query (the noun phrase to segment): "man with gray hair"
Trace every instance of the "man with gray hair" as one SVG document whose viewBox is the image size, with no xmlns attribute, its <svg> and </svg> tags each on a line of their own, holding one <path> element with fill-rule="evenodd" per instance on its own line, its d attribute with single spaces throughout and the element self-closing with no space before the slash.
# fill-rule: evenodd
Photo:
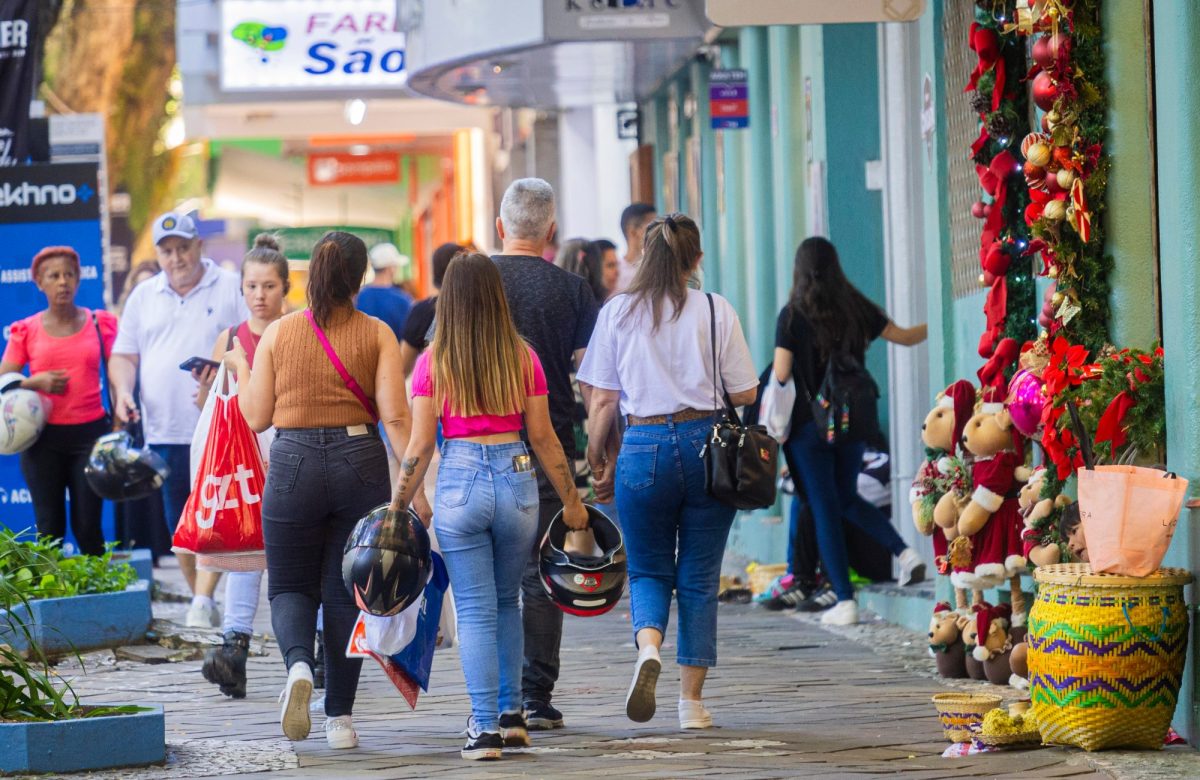
<svg viewBox="0 0 1200 780">
<path fill-rule="evenodd" d="M 502 254 L 492 257 L 500 271 L 514 324 L 541 360 L 548 386 L 550 419 L 573 471 L 576 454 L 573 423 L 576 404 L 570 376 L 580 364 L 600 310 L 587 281 L 542 259 L 548 242 L 555 231 L 555 195 L 549 183 L 535 177 L 513 181 L 503 197 L 495 227 L 502 243 Z M 525 716 L 530 730 L 547 730 L 564 726 L 562 714 L 550 704 L 558 673 L 563 614 L 548 598 L 538 576 L 538 548 L 532 549 L 523 582 L 524 664 L 522 684 Z M 539 470 L 539 544 L 554 516 L 563 508 L 551 483 Z"/>
</svg>

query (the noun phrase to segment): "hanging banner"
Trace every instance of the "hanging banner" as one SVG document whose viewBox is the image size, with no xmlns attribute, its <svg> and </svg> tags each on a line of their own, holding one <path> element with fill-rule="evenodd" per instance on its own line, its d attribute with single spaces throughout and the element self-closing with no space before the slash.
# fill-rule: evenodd
<svg viewBox="0 0 1200 780">
<path fill-rule="evenodd" d="M 33 282 L 30 266 L 33 256 L 43 247 L 50 244 L 72 246 L 80 255 L 81 277 L 76 297 L 76 304 L 92 309 L 104 309 L 103 259 L 104 249 L 101 227 L 101 197 L 98 184 L 99 165 L 95 163 L 24 165 L 0 168 L 0 306 L 3 340 L 6 345 L 11 324 L 46 308 L 46 299 Z M 35 525 L 30 493 L 19 467 L 19 455 L 0 456 L 0 524 L 16 530 L 31 528 Z M 111 511 L 106 507 L 104 522 L 106 539 L 114 539 Z"/>
<path fill-rule="evenodd" d="M 34 0 L 0 0 L 0 167 L 12 166 L 27 162 L 30 152 L 30 107 L 35 69 L 35 34 L 38 3 Z"/>
</svg>

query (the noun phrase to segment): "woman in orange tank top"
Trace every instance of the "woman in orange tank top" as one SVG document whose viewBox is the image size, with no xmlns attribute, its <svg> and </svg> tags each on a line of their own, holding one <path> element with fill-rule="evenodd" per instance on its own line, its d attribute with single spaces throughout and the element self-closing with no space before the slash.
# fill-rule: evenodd
<svg viewBox="0 0 1200 780">
<path fill-rule="evenodd" d="M 224 359 L 235 368 L 242 391 L 238 401 L 244 416 L 256 432 L 274 425 L 278 434 L 271 448 L 263 505 L 263 523 L 273 627 L 290 673 L 282 697 L 281 726 L 288 739 L 303 740 L 310 731 L 309 702 L 312 691 L 317 609 L 323 606 L 323 626 L 326 648 L 325 732 L 331 748 L 353 748 L 358 744 L 351 717 L 362 659 L 346 659 L 345 651 L 358 611 L 341 578 L 342 549 L 357 521 L 375 507 L 389 501 L 390 485 L 386 453 L 375 423 L 378 418 L 395 451 L 406 450 L 410 425 L 398 342 L 389 326 L 354 309 L 354 299 L 367 268 L 367 250 L 361 238 L 336 230 L 322 237 L 313 250 L 307 287 L 310 310 L 285 316 L 267 327 L 257 347 L 253 372 L 238 341 Z M 431 513 L 422 492 L 413 506 L 427 523 Z"/>
</svg>

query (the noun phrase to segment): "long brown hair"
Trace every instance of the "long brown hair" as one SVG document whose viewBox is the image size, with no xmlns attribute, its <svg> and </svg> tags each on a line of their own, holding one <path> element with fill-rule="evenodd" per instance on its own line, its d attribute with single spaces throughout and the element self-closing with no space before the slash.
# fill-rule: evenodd
<svg viewBox="0 0 1200 780">
<path fill-rule="evenodd" d="M 797 249 L 794 262 L 793 287 L 789 301 L 793 317 L 798 314 L 806 318 L 813 331 L 815 342 L 821 355 L 827 357 L 842 349 L 857 353 L 866 349 L 870 338 L 870 323 L 881 317 L 886 317 L 878 306 L 863 295 L 845 276 L 836 249 L 832 243 L 823 237 L 810 237 L 802 242 Z"/>
<path fill-rule="evenodd" d="M 329 231 L 314 246 L 311 259 L 306 290 L 311 311 L 318 324 L 325 327 L 339 308 L 352 307 L 353 297 L 359 290 L 367 268 L 367 250 L 364 242 L 355 235 L 341 231 Z"/>
<path fill-rule="evenodd" d="M 698 227 L 690 217 L 680 213 L 672 213 L 654 220 L 646 230 L 643 255 L 633 280 L 626 292 L 632 299 L 621 320 L 626 320 L 641 306 L 648 303 L 652 311 L 653 330 L 657 330 L 662 323 L 664 301 L 669 299 L 674 307 L 669 321 L 673 322 L 681 315 L 688 293 L 686 276 L 694 267 L 702 252 Z"/>
<path fill-rule="evenodd" d="M 447 405 L 455 416 L 508 415 L 523 411 L 527 387 L 532 384 L 533 369 L 527 346 L 513 323 L 499 271 L 491 259 L 479 253 L 461 253 L 449 263 L 436 304 L 436 326 L 432 348 L 433 401 L 439 415 Z"/>
</svg>

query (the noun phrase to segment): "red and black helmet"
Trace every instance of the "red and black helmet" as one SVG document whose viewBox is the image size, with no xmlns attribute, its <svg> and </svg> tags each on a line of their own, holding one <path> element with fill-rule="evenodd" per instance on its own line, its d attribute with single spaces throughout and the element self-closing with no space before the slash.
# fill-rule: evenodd
<svg viewBox="0 0 1200 780">
<path fill-rule="evenodd" d="M 621 531 L 613 521 L 595 507 L 587 506 L 590 529 L 594 535 L 597 549 L 590 555 L 565 551 L 566 535 L 570 530 L 562 520 L 561 509 L 551 522 L 540 546 L 539 571 L 543 586 L 551 601 L 566 613 L 583 617 L 602 615 L 612 609 L 622 597 L 626 578 L 626 555 Z"/>
<path fill-rule="evenodd" d="M 392 513 L 386 504 L 374 509 L 359 521 L 347 540 L 343 555 L 342 572 L 344 582 L 359 610 L 382 617 L 396 615 L 415 602 L 422 594 L 432 571 L 431 545 L 428 532 L 411 507 L 404 513 Z"/>
</svg>

